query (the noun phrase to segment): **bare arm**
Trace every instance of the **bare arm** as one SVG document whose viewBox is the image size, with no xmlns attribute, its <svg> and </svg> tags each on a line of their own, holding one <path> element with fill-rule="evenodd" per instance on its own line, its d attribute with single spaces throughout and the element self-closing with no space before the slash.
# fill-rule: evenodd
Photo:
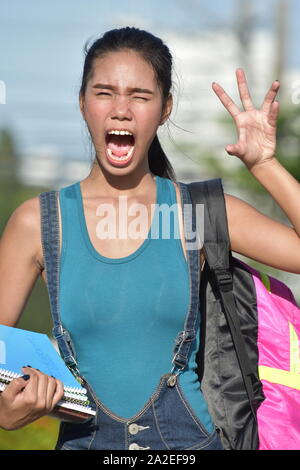
<svg viewBox="0 0 300 470">
<path fill-rule="evenodd" d="M 300 239 L 296 231 L 292 228 L 278 222 L 266 216 L 247 203 L 233 196 L 225 194 L 225 196 L 229 235 L 231 244 L 231 249 L 236 252 L 266 265 L 289 272 L 300 274 Z"/>
<path fill-rule="evenodd" d="M 41 271 L 38 265 L 38 255 L 40 243 L 40 227 L 39 204 L 38 198 L 34 198 L 24 202 L 12 214 L 6 226 L 0 242 L 0 323 L 10 326 L 16 325 L 22 313 L 28 298 Z"/>
<path fill-rule="evenodd" d="M 39 262 L 41 250 L 39 203 L 38 197 L 23 202 L 12 214 L 7 224 L 0 242 L 0 324 L 11 326 L 16 325 L 24 309 L 26 302 L 41 271 L 41 266 Z M 20 378 L 13 380 L 0 395 L 0 427 L 7 430 L 18 429 L 51 412 L 64 393 L 62 382 L 32 368 L 26 368 L 22 370 L 27 376 L 27 380 Z"/>
</svg>

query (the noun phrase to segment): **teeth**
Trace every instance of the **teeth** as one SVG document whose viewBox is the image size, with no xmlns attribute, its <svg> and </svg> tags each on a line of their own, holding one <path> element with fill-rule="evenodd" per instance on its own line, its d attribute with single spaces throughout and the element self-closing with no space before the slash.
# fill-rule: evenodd
<svg viewBox="0 0 300 470">
<path fill-rule="evenodd" d="M 108 134 L 123 135 L 133 135 L 132 133 L 126 130 L 120 130 L 122 131 L 116 130 L 111 130 L 113 131 L 109 131 Z"/>
<path fill-rule="evenodd" d="M 111 149 L 108 148 L 107 151 L 111 159 L 112 159 L 116 161 L 122 161 L 129 160 L 131 158 L 134 148 L 133 146 L 129 151 L 127 155 L 120 157 L 115 156 L 112 152 Z"/>
</svg>

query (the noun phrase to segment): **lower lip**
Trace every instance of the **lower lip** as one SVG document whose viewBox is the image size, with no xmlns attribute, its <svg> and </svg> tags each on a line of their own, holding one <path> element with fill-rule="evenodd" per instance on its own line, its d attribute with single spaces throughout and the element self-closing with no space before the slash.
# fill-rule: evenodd
<svg viewBox="0 0 300 470">
<path fill-rule="evenodd" d="M 109 154 L 107 148 L 106 149 L 106 156 L 108 161 L 113 165 L 119 167 L 123 167 L 128 165 L 132 159 L 135 151 L 135 149 L 134 147 L 131 154 L 127 159 L 121 160 L 117 159 L 117 156 L 116 158 L 112 158 Z"/>
</svg>

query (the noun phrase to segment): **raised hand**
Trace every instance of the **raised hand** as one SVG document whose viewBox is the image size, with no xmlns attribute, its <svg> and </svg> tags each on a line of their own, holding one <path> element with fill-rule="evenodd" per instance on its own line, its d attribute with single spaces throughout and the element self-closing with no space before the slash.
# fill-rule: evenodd
<svg viewBox="0 0 300 470">
<path fill-rule="evenodd" d="M 233 118 L 237 129 L 238 137 L 237 143 L 232 145 L 227 145 L 225 149 L 229 155 L 234 155 L 242 160 L 249 170 L 258 164 L 274 159 L 276 146 L 276 124 L 279 108 L 279 103 L 275 99 L 281 83 L 274 81 L 266 96 L 260 109 L 254 108 L 250 95 L 244 71 L 240 68 L 236 72 L 238 87 L 241 100 L 244 110 L 240 110 L 239 108 L 219 84 L 213 83 L 212 88 L 224 106 Z"/>
</svg>

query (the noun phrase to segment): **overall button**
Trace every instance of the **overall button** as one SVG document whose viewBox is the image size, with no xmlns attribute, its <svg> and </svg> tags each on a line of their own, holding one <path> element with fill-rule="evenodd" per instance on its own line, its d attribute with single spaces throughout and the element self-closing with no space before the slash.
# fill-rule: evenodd
<svg viewBox="0 0 300 470">
<path fill-rule="evenodd" d="M 140 446 L 136 443 L 133 443 L 129 445 L 129 450 L 140 450 Z"/>
<path fill-rule="evenodd" d="M 133 423 L 129 425 L 128 429 L 130 434 L 134 435 L 138 433 L 139 431 L 139 426 L 135 423 Z"/>
</svg>

